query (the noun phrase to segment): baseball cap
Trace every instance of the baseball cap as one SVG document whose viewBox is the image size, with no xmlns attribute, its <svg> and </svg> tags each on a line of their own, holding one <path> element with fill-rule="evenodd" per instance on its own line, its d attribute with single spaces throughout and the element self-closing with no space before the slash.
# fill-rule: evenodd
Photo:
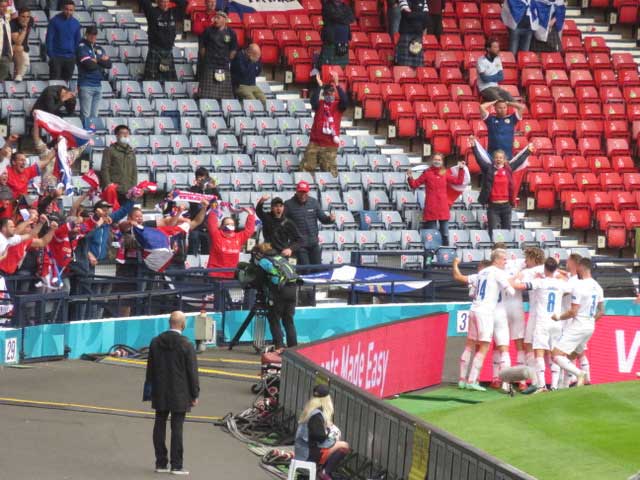
<svg viewBox="0 0 640 480">
<path fill-rule="evenodd" d="M 310 188 L 308 182 L 304 181 L 299 181 L 301 182 L 298 182 L 296 187 L 296 191 L 301 192 L 309 192 L 310 190 Z"/>
<path fill-rule="evenodd" d="M 96 35 L 98 34 L 98 30 L 96 26 L 91 25 L 85 28 L 85 35 Z"/>
<path fill-rule="evenodd" d="M 320 398 L 329 396 L 329 386 L 325 384 L 319 384 L 314 387 L 313 392 L 313 396 L 317 398 Z"/>
<path fill-rule="evenodd" d="M 103 200 L 99 200 L 93 207 L 94 211 L 99 208 L 101 209 L 112 208 L 112 205 L 109 203 Z"/>
<path fill-rule="evenodd" d="M 278 205 L 283 205 L 284 203 L 282 199 L 283 198 L 278 197 L 274 197 L 271 202 L 271 206 Z"/>
</svg>

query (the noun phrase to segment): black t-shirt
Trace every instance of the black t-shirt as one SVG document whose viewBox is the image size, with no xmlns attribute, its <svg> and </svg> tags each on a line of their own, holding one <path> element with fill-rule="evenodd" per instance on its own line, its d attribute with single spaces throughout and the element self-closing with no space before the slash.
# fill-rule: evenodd
<svg viewBox="0 0 640 480">
<path fill-rule="evenodd" d="M 34 22 L 33 18 L 30 18 L 28 25 L 25 27 L 22 26 L 17 18 L 10 21 L 11 33 L 20 33 L 26 29 L 27 31 L 26 35 L 23 41 L 22 45 L 25 52 L 29 52 L 29 46 L 28 41 L 31 30 L 33 28 Z"/>
<path fill-rule="evenodd" d="M 235 32 L 230 28 L 219 29 L 211 26 L 206 29 L 200 38 L 201 46 L 205 48 L 205 64 L 209 67 L 215 69 L 228 69 L 231 61 L 230 54 L 238 48 L 237 38 Z"/>
</svg>

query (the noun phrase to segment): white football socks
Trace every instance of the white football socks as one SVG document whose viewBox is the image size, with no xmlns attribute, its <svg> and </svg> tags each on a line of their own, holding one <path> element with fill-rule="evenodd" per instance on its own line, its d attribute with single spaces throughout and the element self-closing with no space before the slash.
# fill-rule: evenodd
<svg viewBox="0 0 640 480">
<path fill-rule="evenodd" d="M 536 360 L 536 384 L 538 388 L 544 387 L 546 383 L 545 380 L 545 375 L 546 367 L 544 357 L 536 357 L 535 362 Z"/>
<path fill-rule="evenodd" d="M 474 356 L 471 366 L 471 368 L 468 379 L 468 384 L 474 384 L 478 382 L 478 378 L 484 362 L 485 354 L 478 351 Z"/>
<path fill-rule="evenodd" d="M 471 359 L 471 347 L 466 346 L 460 357 L 460 362 L 459 366 L 460 368 L 459 377 L 459 381 L 465 382 L 467 377 L 467 373 L 469 368 L 469 364 Z"/>
<path fill-rule="evenodd" d="M 560 355 L 556 355 L 554 358 L 554 362 L 567 372 L 575 375 L 576 377 L 582 374 L 581 370 L 576 367 L 576 365 L 571 362 L 566 356 Z"/>
<path fill-rule="evenodd" d="M 586 355 L 582 354 L 579 358 L 580 362 L 580 368 L 585 374 L 585 380 L 590 383 L 590 364 L 588 359 Z"/>
<path fill-rule="evenodd" d="M 559 384 L 561 368 L 556 364 L 557 363 L 551 362 L 550 366 L 551 376 L 551 388 L 553 389 L 557 389 Z"/>
</svg>

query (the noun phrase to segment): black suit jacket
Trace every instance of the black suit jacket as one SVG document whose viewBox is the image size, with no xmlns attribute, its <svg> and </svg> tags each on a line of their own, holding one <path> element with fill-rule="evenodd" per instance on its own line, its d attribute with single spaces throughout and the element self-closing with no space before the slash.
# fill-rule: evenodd
<svg viewBox="0 0 640 480">
<path fill-rule="evenodd" d="M 184 336 L 174 331 L 167 331 L 153 339 L 150 345 L 146 374 L 146 381 L 151 384 L 151 393 L 152 407 L 159 411 L 185 412 L 190 410 L 192 401 L 198 398 L 199 394 L 198 365 L 195 350 L 191 342 Z"/>
</svg>

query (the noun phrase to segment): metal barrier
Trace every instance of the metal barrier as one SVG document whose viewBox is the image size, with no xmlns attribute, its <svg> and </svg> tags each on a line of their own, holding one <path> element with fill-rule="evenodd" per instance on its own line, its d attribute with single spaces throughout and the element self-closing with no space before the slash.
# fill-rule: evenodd
<svg viewBox="0 0 640 480">
<path fill-rule="evenodd" d="M 295 351 L 289 349 L 284 352 L 281 375 L 280 404 L 284 409 L 284 418 L 296 418 L 311 395 L 313 386 L 319 383 L 328 383 L 335 408 L 334 421 L 341 429 L 344 438 L 350 445 L 353 452 L 370 463 L 369 469 L 381 468 L 387 471 L 387 480 L 474 480 L 479 478 L 501 480 L 535 480 L 532 476 L 520 471 L 514 467 L 498 460 L 447 433 L 380 400 L 312 362 Z M 290 428 L 295 429 L 295 421 L 291 420 Z M 365 465 L 363 473 L 371 473 Z"/>
</svg>

